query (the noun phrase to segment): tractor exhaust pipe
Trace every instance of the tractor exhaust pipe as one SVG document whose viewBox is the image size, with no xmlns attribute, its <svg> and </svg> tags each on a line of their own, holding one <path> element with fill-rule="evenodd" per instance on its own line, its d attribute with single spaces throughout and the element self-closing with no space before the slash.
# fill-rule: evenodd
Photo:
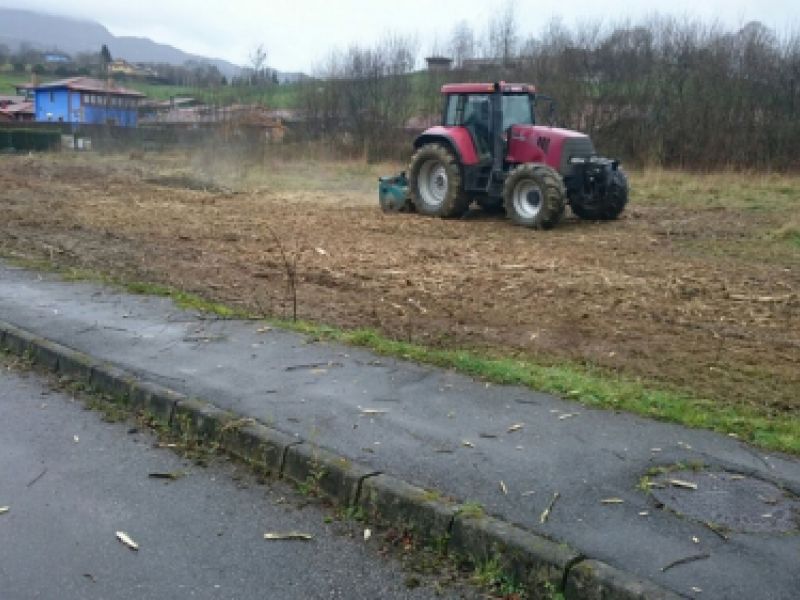
<svg viewBox="0 0 800 600">
<path fill-rule="evenodd" d="M 491 136 L 493 147 L 493 164 L 492 168 L 493 180 L 501 181 L 503 172 L 504 145 L 503 138 L 503 108 L 502 104 L 503 96 L 503 82 L 495 82 L 491 105 Z"/>
</svg>

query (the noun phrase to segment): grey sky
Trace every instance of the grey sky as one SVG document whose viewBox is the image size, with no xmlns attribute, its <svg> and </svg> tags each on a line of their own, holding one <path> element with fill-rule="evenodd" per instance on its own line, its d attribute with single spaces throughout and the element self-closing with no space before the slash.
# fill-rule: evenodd
<svg viewBox="0 0 800 600">
<path fill-rule="evenodd" d="M 344 47 L 353 42 L 369 44 L 386 32 L 416 35 L 422 54 L 429 52 L 436 42 L 444 46 L 454 22 L 464 18 L 479 35 L 484 32 L 493 9 L 504 6 L 504 0 L 396 0 L 392 2 L 361 0 L 296 0 L 292 1 L 222 0 L 137 0 L 130 2 L 110 2 L 106 0 L 29 0 L 14 2 L 0 0 L 0 6 L 28 9 L 96 20 L 117 35 L 143 36 L 194 53 L 226 59 L 238 64 L 246 64 L 251 49 L 263 42 L 269 53 L 268 64 L 282 70 L 312 70 L 331 49 Z M 520 34 L 536 34 L 552 17 L 559 17 L 567 27 L 588 20 L 601 20 L 605 25 L 624 20 L 638 21 L 656 13 L 693 17 L 709 21 L 716 19 L 724 26 L 735 27 L 753 20 L 761 21 L 781 34 L 800 27 L 800 4 L 795 0 L 675 0 L 668 2 L 621 0 L 543 2 L 539 0 L 515 0 Z"/>
</svg>

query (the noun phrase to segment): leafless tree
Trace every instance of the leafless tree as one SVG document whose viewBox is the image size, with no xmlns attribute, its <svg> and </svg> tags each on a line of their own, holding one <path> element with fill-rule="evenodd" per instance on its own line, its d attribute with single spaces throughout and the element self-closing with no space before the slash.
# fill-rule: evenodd
<svg viewBox="0 0 800 600">
<path fill-rule="evenodd" d="M 603 152 L 631 161 L 681 167 L 706 168 L 734 165 L 756 168 L 800 168 L 797 150 L 800 146 L 800 30 L 780 37 L 761 23 L 751 23 L 733 31 L 713 22 L 658 16 L 636 23 L 625 22 L 605 25 L 586 23 L 572 29 L 555 19 L 536 35 L 521 36 L 516 28 L 512 3 L 492 23 L 483 56 L 504 59 L 504 65 L 488 66 L 482 71 L 458 71 L 409 76 L 416 46 L 403 38 L 388 38 L 372 47 L 354 46 L 347 51 L 334 54 L 320 76 L 301 93 L 313 127 L 327 137 L 347 136 L 353 147 L 366 149 L 369 156 L 391 154 L 408 158 L 408 139 L 402 137 L 402 126 L 411 115 L 436 115 L 441 108 L 438 91 L 442 83 L 463 79 L 491 81 L 501 79 L 527 81 L 558 100 L 558 124 L 587 132 Z M 477 50 L 477 43 L 467 23 L 458 23 L 451 34 L 450 47 L 457 66 Z"/>
<path fill-rule="evenodd" d="M 464 61 L 474 58 L 475 54 L 475 38 L 473 30 L 465 20 L 457 22 L 451 34 L 449 50 L 455 68 L 459 69 L 464 66 Z"/>
<path fill-rule="evenodd" d="M 267 51 L 263 43 L 255 47 L 251 52 L 249 56 L 250 66 L 252 70 L 251 79 L 251 83 L 255 84 L 257 82 L 266 80 L 266 75 Z"/>
<path fill-rule="evenodd" d="M 384 156 L 387 147 L 397 143 L 399 131 L 414 110 L 413 81 L 408 76 L 416 64 L 417 44 L 413 38 L 389 34 L 371 47 L 353 45 L 347 51 L 332 53 L 318 74 L 318 79 L 305 85 L 301 95 L 312 128 L 336 137 L 370 159 Z"/>
<path fill-rule="evenodd" d="M 488 34 L 488 46 L 490 50 L 490 58 L 501 59 L 503 66 L 508 66 L 516 55 L 518 40 L 517 22 L 516 18 L 514 0 L 507 0 L 503 9 L 490 20 Z"/>
</svg>

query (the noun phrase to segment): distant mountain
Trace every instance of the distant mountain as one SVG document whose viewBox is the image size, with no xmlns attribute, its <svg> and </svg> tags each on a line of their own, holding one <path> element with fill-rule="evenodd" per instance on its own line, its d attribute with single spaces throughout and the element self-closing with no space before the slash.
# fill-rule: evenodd
<svg viewBox="0 0 800 600">
<path fill-rule="evenodd" d="M 0 8 L 0 44 L 4 44 L 15 51 L 23 42 L 42 50 L 59 50 L 72 54 L 80 52 L 98 52 L 102 45 L 106 44 L 114 58 L 121 58 L 131 62 L 148 62 L 181 65 L 188 60 L 194 60 L 214 65 L 228 78 L 239 74 L 242 68 L 224 60 L 205 57 L 187 53 L 170 45 L 158 43 L 144 37 L 114 36 L 102 25 L 94 21 L 77 19 L 23 10 Z"/>
</svg>

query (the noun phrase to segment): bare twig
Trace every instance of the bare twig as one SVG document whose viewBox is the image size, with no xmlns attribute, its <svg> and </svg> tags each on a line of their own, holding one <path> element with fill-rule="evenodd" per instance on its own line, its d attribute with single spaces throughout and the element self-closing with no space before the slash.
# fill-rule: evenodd
<svg viewBox="0 0 800 600">
<path fill-rule="evenodd" d="M 134 551 L 138 551 L 139 547 L 137 543 L 124 531 L 117 531 L 116 536 L 119 541 L 130 549 Z"/>
<path fill-rule="evenodd" d="M 272 532 L 268 532 L 263 535 L 265 540 L 290 540 L 309 541 L 313 539 L 313 535 L 308 533 L 291 531 L 286 533 Z"/>
<path fill-rule="evenodd" d="M 322 368 L 344 367 L 343 363 L 334 361 L 329 361 L 327 362 L 322 362 L 303 364 L 291 365 L 286 367 L 285 370 L 287 371 L 306 370 L 306 369 L 310 370 Z"/>
<path fill-rule="evenodd" d="M 661 572 L 664 572 L 676 566 L 710 558 L 710 554 L 706 553 L 701 554 L 693 555 L 676 560 L 660 568 Z"/>
<path fill-rule="evenodd" d="M 268 225 L 265 226 L 277 245 L 280 253 L 287 279 L 287 288 L 292 301 L 292 317 L 293 321 L 297 321 L 297 288 L 296 284 L 297 264 L 297 251 L 294 252 L 293 260 L 290 261 L 283 244 L 276 232 Z"/>
<path fill-rule="evenodd" d="M 154 472 L 148 473 L 148 477 L 151 478 L 156 479 L 177 480 L 185 476 L 185 472 L 181 471 L 176 471 L 172 472 Z"/>
<path fill-rule="evenodd" d="M 27 483 L 26 487 L 31 487 L 36 483 L 45 475 L 48 470 L 46 466 L 36 477 L 29 482 Z"/>
<path fill-rule="evenodd" d="M 550 502 L 546 508 L 542 513 L 540 517 L 540 523 L 543 524 L 547 521 L 549 517 L 556 502 L 560 496 L 560 492 L 555 492 Z"/>
<path fill-rule="evenodd" d="M 723 527 L 714 523 L 710 522 L 705 522 L 704 524 L 707 528 L 726 542 L 730 540 L 730 538 Z"/>
</svg>

